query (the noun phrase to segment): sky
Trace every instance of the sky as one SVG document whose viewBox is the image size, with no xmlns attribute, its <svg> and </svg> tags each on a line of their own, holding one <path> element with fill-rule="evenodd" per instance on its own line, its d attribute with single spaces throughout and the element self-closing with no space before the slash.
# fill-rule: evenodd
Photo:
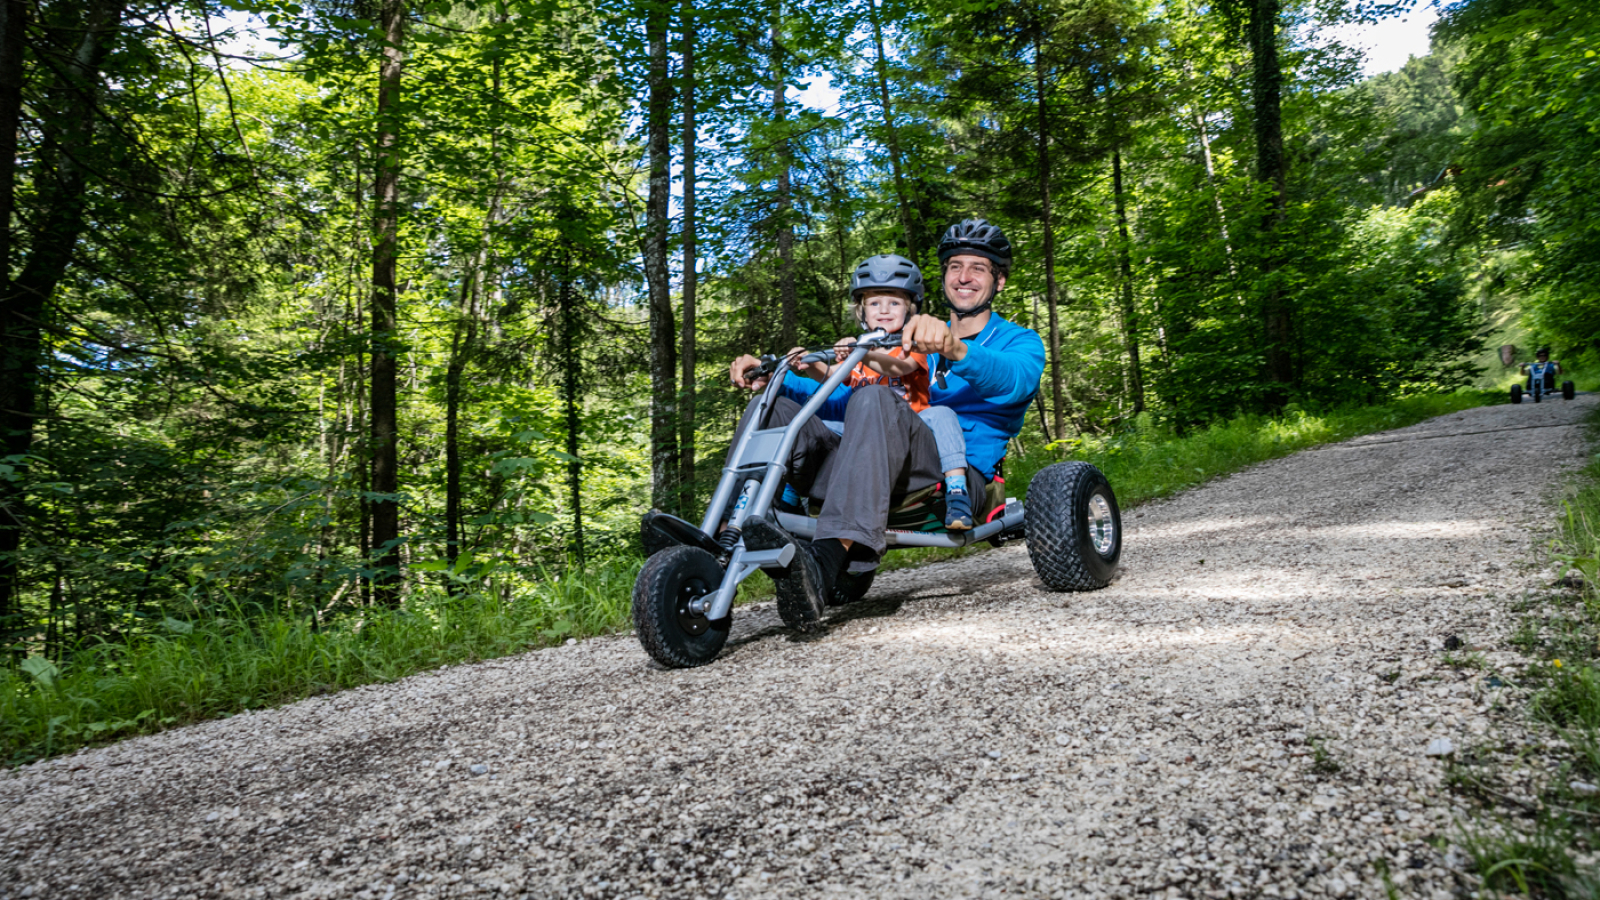
<svg viewBox="0 0 1600 900">
<path fill-rule="evenodd" d="M 1429 52 L 1429 28 L 1438 18 L 1437 4 L 1429 3 L 1405 15 L 1386 18 L 1375 25 L 1351 27 L 1336 30 L 1335 34 L 1345 42 L 1361 49 L 1367 54 L 1363 72 L 1367 76 L 1396 71 L 1402 67 L 1411 56 L 1426 56 Z"/>
</svg>

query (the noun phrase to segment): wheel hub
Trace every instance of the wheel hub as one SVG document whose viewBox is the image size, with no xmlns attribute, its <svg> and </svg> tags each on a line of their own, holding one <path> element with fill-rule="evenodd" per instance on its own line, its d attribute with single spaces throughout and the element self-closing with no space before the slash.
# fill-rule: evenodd
<svg viewBox="0 0 1600 900">
<path fill-rule="evenodd" d="M 705 584 L 697 578 L 684 583 L 680 588 L 675 606 L 677 623 L 683 632 L 692 636 L 698 636 L 706 632 L 710 627 L 710 620 L 701 612 L 695 608 L 700 605 L 691 602 L 707 595 L 708 590 Z"/>
<path fill-rule="evenodd" d="M 1089 498 L 1086 516 L 1086 527 L 1092 543 L 1097 553 L 1103 556 L 1109 556 L 1116 544 L 1116 525 L 1109 503 L 1102 494 L 1096 493 Z"/>
</svg>

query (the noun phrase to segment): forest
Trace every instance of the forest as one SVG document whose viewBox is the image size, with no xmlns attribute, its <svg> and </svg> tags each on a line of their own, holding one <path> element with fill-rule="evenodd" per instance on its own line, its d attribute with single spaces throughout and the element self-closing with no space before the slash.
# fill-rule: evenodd
<svg viewBox="0 0 1600 900">
<path fill-rule="evenodd" d="M 128 640 L 197 616 L 288 614 L 322 623 L 427 597 L 517 599 L 540 585 L 638 557 L 638 516 L 651 507 L 697 516 L 745 398 L 727 383 L 734 356 L 829 344 L 855 329 L 844 294 L 852 266 L 870 253 L 901 252 L 932 272 L 939 233 L 968 215 L 1000 223 L 1017 248 L 1016 268 L 995 309 L 1044 336 L 1049 355 L 1035 410 L 1014 451 L 1065 458 L 1078 437 L 1160 429 L 1181 433 L 1243 416 L 1364 404 L 1477 384 L 1507 321 L 1572 364 L 1600 352 L 1600 22 L 1571 0 L 1461 0 L 1443 7 L 1430 54 L 1392 73 L 1364 79 L 1359 51 L 1336 40 L 1341 27 L 1413 11 L 1406 2 L 1259 0 L 1159 3 L 1136 0 L 790 0 L 724 5 L 613 0 L 0 0 L 0 258 L 4 377 L 0 379 L 0 640 L 12 660 Z M 808 106 L 811 85 L 829 85 L 836 101 Z"/>
</svg>

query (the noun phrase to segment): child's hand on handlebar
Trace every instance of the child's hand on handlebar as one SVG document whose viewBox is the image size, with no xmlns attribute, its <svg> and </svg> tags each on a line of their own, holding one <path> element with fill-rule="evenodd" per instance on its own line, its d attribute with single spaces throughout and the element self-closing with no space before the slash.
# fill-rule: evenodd
<svg viewBox="0 0 1600 900">
<path fill-rule="evenodd" d="M 854 347 L 857 339 L 850 337 L 843 337 L 838 340 L 834 346 L 835 362 L 843 362 Z"/>
<path fill-rule="evenodd" d="M 803 362 L 803 357 L 807 356 L 809 352 L 805 347 L 795 347 L 787 353 L 790 369 L 800 374 L 818 381 L 825 380 L 829 372 L 828 366 L 820 361 Z"/>
</svg>

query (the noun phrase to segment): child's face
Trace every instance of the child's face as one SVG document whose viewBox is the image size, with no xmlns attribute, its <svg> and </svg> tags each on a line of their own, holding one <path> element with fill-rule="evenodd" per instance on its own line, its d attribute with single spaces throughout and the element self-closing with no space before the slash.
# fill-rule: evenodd
<svg viewBox="0 0 1600 900">
<path fill-rule="evenodd" d="M 862 298 L 862 313 L 867 330 L 883 329 L 889 332 L 899 331 L 908 319 L 910 308 L 910 298 L 902 292 L 891 290 L 877 290 L 865 294 Z"/>
</svg>

